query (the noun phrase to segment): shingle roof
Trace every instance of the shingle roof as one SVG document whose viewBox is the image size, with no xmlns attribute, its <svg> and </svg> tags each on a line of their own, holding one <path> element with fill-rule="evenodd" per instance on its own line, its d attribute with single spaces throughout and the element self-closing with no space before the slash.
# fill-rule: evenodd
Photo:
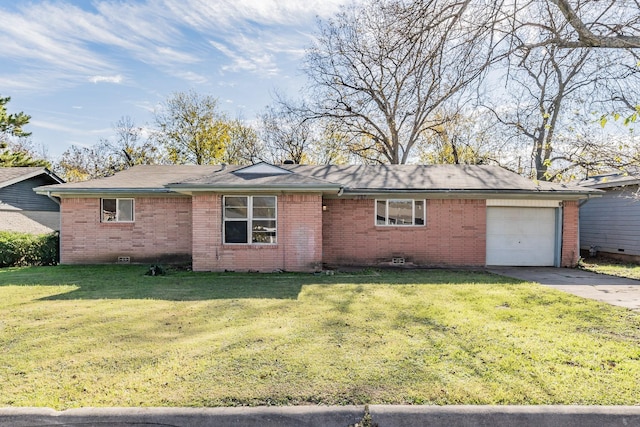
<svg viewBox="0 0 640 427">
<path fill-rule="evenodd" d="M 612 173 L 593 176 L 583 180 L 578 183 L 579 186 L 591 188 L 606 188 L 617 187 L 640 184 L 640 179 L 638 175 L 618 172 Z"/>
<path fill-rule="evenodd" d="M 118 173 L 111 177 L 82 182 L 42 187 L 40 189 L 53 190 L 57 193 L 94 192 L 140 192 L 151 191 L 155 192 L 260 189 L 265 190 L 269 189 L 355 193 L 430 192 L 487 192 L 585 194 L 598 191 L 576 186 L 532 181 L 497 166 L 443 165 L 330 165 L 319 166 L 299 165 L 282 165 L 277 167 L 292 172 L 279 174 L 247 173 L 247 167 L 240 166 L 154 165 L 150 166 L 137 166 Z"/>
<path fill-rule="evenodd" d="M 55 180 L 59 182 L 63 182 L 61 179 L 44 167 L 0 167 L 0 188 L 5 187 L 30 178 L 43 174 L 49 175 Z"/>
<path fill-rule="evenodd" d="M 474 165 L 387 165 L 309 166 L 293 165 L 288 167 L 294 171 L 317 178 L 339 183 L 348 191 L 377 191 L 381 190 L 414 191 L 433 190 L 452 191 L 502 191 L 506 190 L 535 192 L 540 191 L 559 191 L 584 190 L 577 187 L 570 188 L 560 184 L 537 182 L 532 181 L 498 166 Z"/>
<path fill-rule="evenodd" d="M 290 173 L 267 174 L 263 173 L 245 173 L 248 168 L 241 166 L 229 166 L 204 176 L 171 183 L 168 187 L 177 188 L 204 188 L 208 187 L 223 188 L 235 188 L 239 187 L 262 188 L 315 189 L 330 189 L 334 187 L 336 191 L 341 187 L 339 183 L 333 182 L 323 179 L 311 176 L 302 170 L 295 170 Z M 289 168 L 279 167 L 281 169 L 291 170 Z"/>
<path fill-rule="evenodd" d="M 68 183 L 52 186 L 40 187 L 58 191 L 89 190 L 135 190 L 143 191 L 148 190 L 163 190 L 168 191 L 165 187 L 167 183 L 182 181 L 207 175 L 222 168 L 218 165 L 209 166 L 189 165 L 138 165 L 108 177 L 79 182 Z"/>
</svg>

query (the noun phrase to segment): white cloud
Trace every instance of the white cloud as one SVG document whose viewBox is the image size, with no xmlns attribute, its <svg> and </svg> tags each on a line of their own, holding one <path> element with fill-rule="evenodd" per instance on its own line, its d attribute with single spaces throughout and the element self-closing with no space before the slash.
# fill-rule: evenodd
<svg viewBox="0 0 640 427">
<path fill-rule="evenodd" d="M 336 13 L 340 5 L 347 2 L 343 0 L 220 0 L 213 2 L 198 0 L 165 0 L 163 5 L 171 15 L 175 16 L 189 26 L 201 29 L 221 28 L 225 30 L 232 29 L 249 22 L 270 26 L 297 26 L 314 20 L 316 16 L 326 17 Z"/>
<path fill-rule="evenodd" d="M 229 65 L 223 65 L 221 70 L 234 72 L 241 71 L 260 72 L 267 75 L 275 75 L 279 71 L 272 55 L 266 52 L 257 52 L 249 46 L 234 46 L 235 48 L 231 48 L 219 42 L 211 41 L 211 45 L 217 49 L 232 61 Z"/>
<path fill-rule="evenodd" d="M 98 83 L 113 83 L 118 84 L 122 83 L 123 79 L 122 75 L 117 74 L 119 75 L 106 76 L 100 75 L 90 76 L 89 81 L 95 84 Z"/>
<path fill-rule="evenodd" d="M 204 84 L 208 82 L 208 78 L 200 74 L 194 72 L 188 71 L 184 72 L 178 72 L 174 73 L 175 76 L 180 78 L 186 81 L 196 84 Z"/>
<path fill-rule="evenodd" d="M 127 84 L 144 84 L 144 75 L 136 81 L 135 68 L 143 64 L 152 70 L 196 84 L 205 84 L 208 80 L 201 70 L 232 72 L 247 72 L 268 77 L 281 73 L 281 60 L 300 57 L 309 41 L 309 28 L 313 27 L 316 16 L 326 17 L 336 12 L 340 5 L 350 0 L 218 0 L 214 2 L 202 0 L 151 0 L 136 2 L 93 1 L 91 9 L 78 2 L 67 1 L 47 2 L 38 0 L 34 3 L 20 4 L 11 10 L 0 8 L 0 22 L 12 22 L 0 27 L 0 57 L 5 66 L 0 71 L 0 90 L 20 88 L 37 91 L 74 85 L 90 76 L 90 82 L 124 83 L 123 75 L 127 75 Z M 225 55 L 223 62 L 215 54 L 217 50 Z M 7 61 L 14 63 L 16 67 L 6 68 Z"/>
</svg>

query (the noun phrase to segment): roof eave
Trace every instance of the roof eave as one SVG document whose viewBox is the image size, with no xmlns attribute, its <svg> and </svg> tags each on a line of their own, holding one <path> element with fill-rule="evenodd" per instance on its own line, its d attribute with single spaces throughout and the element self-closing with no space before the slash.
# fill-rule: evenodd
<svg viewBox="0 0 640 427">
<path fill-rule="evenodd" d="M 33 189 L 37 194 L 44 195 L 50 195 L 58 197 L 80 195 L 85 196 L 111 194 L 169 194 L 174 192 L 166 188 L 67 188 L 63 189 L 49 188 L 46 186 L 41 187 L 37 187 Z"/>
<path fill-rule="evenodd" d="M 600 183 L 588 184 L 579 184 L 585 187 L 595 189 L 602 189 L 615 188 L 631 186 L 640 184 L 640 180 L 631 180 L 633 181 L 613 182 Z"/>
<path fill-rule="evenodd" d="M 408 190 L 396 189 L 350 189 L 344 188 L 344 195 L 357 196 L 389 195 L 416 194 L 425 194 L 456 197 L 461 195 L 466 196 L 473 196 L 484 197 L 489 196 L 501 198 L 512 197 L 516 198 L 523 197 L 527 197 L 561 199 L 581 199 L 593 197 L 601 197 L 601 191 L 597 190 L 587 190 L 583 191 L 579 190 L 555 191 L 535 190 L 502 190 L 498 189 L 494 190 L 472 189 L 412 189 Z"/>
<path fill-rule="evenodd" d="M 298 185 L 294 186 L 288 185 L 251 185 L 253 186 L 237 185 L 183 185 L 182 184 L 167 186 L 167 188 L 174 192 L 184 193 L 211 192 L 231 191 L 246 192 L 271 192 L 275 191 L 279 192 L 283 191 L 290 192 L 338 192 L 341 187 L 337 185 L 336 186 L 318 185 Z"/>
</svg>

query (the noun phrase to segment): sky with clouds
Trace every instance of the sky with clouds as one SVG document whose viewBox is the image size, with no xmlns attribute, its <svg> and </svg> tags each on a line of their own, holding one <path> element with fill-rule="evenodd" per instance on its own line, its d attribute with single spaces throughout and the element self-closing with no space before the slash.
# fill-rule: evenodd
<svg viewBox="0 0 640 427">
<path fill-rule="evenodd" d="M 31 131 L 34 144 L 45 147 L 54 160 L 71 145 L 90 146 L 113 134 L 112 125 L 123 116 L 131 116 L 139 127 L 152 123 L 154 108 L 174 92 L 192 90 L 218 98 L 222 109 L 231 116 L 252 120 L 271 102 L 275 90 L 295 97 L 305 81 L 300 68 L 305 49 L 312 43 L 318 18 L 330 18 L 346 0 L 239 0 L 55 1 L 30 1 L 0 0 L 0 96 L 12 96 L 8 108 L 10 113 L 21 111 L 33 116 L 26 130 Z"/>
</svg>

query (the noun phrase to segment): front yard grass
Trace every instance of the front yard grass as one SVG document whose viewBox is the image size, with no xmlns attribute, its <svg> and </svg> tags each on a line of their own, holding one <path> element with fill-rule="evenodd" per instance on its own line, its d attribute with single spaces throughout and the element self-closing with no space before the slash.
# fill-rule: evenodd
<svg viewBox="0 0 640 427">
<path fill-rule="evenodd" d="M 631 263 L 604 257 L 599 257 L 595 258 L 588 258 L 580 260 L 580 268 L 597 273 L 640 280 L 640 266 L 636 263 Z"/>
<path fill-rule="evenodd" d="M 148 277 L 143 266 L 61 266 L 0 269 L 0 406 L 44 406 L 59 409 L 86 406 L 190 406 L 343 404 L 640 404 L 640 314 L 533 284 L 480 272 L 435 270 L 364 272 L 321 277 L 308 274 L 220 274 L 171 271 L 167 276 Z"/>
</svg>

